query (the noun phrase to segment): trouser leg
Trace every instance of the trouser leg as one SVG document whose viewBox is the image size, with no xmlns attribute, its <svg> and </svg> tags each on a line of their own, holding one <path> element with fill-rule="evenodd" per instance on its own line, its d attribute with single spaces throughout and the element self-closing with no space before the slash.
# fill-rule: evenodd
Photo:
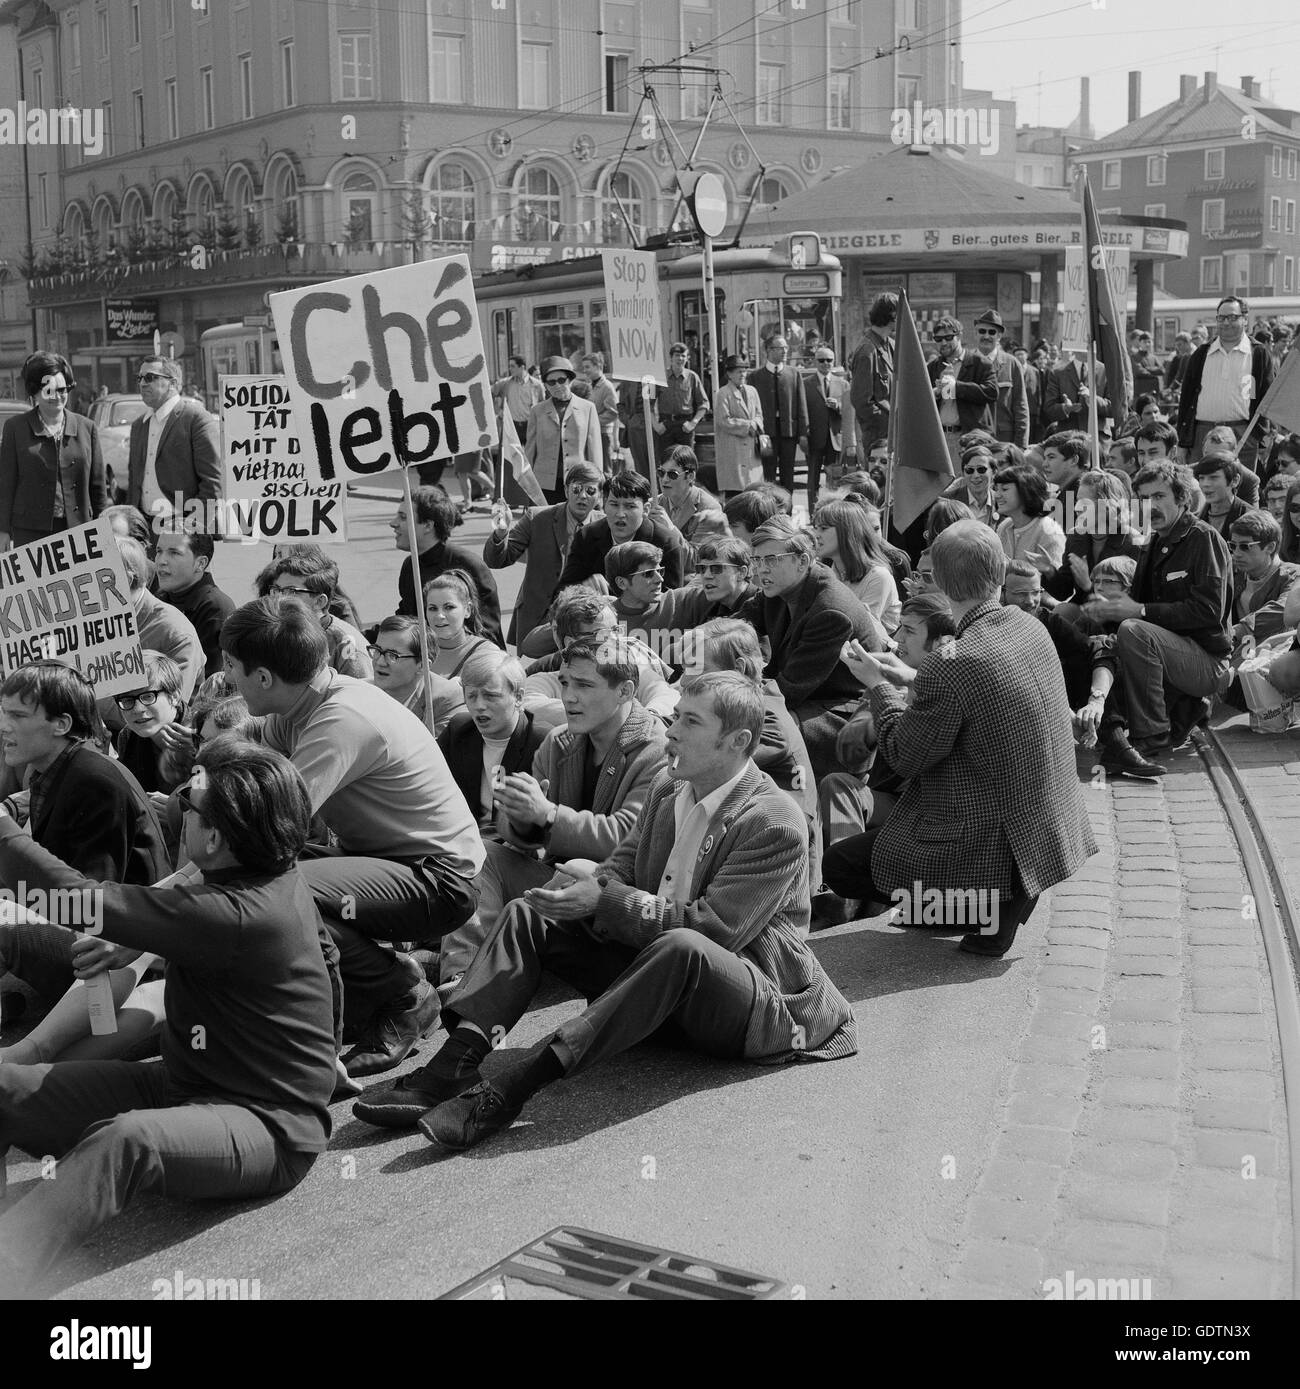
<svg viewBox="0 0 1300 1389">
<path fill-rule="evenodd" d="M 861 834 L 842 839 L 827 850 L 823 858 L 823 876 L 828 887 L 838 896 L 847 900 L 858 900 L 867 904 L 888 901 L 888 895 L 874 883 L 871 872 L 871 858 L 874 842 L 880 831 L 879 826 L 866 830 Z"/>
<path fill-rule="evenodd" d="M 529 888 L 543 886 L 554 874 L 552 866 L 536 859 L 528 858 L 502 844 L 490 841 L 484 845 L 486 854 L 484 867 L 475 882 L 479 898 L 477 912 L 469 921 L 443 937 L 440 949 L 439 979 L 444 984 L 465 972 L 478 950 L 494 928 L 506 904 L 521 897 Z"/>
<path fill-rule="evenodd" d="M 756 995 L 755 977 L 739 956 L 694 930 L 680 929 L 664 933 L 639 952 L 621 975 L 581 1014 L 556 1030 L 556 1049 L 569 1075 L 651 1037 L 723 1057 L 743 1056 L 748 1023 Z"/>
<path fill-rule="evenodd" d="M 42 921 L 22 920 L 0 926 L 0 974 L 9 973 L 33 989 L 47 1005 L 53 1005 L 74 982 L 71 953 L 72 931 Z"/>
</svg>

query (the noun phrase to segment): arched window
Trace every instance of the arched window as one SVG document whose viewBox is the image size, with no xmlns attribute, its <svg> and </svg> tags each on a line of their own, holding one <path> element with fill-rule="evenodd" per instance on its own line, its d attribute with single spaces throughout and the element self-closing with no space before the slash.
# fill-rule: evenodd
<svg viewBox="0 0 1300 1389">
<path fill-rule="evenodd" d="M 639 186 L 627 172 L 620 171 L 607 178 L 600 206 L 600 238 L 605 244 L 624 245 L 643 240 L 646 222 L 644 200 Z M 628 230 L 623 213 L 632 223 L 633 238 L 629 238 Z M 619 210 L 619 199 L 622 203 L 623 211 Z"/>
<path fill-rule="evenodd" d="M 781 177 L 772 175 L 764 178 L 760 185 L 757 199 L 757 203 L 761 205 L 768 205 L 777 203 L 789 196 L 792 191 Z"/>
<path fill-rule="evenodd" d="M 71 246 L 77 246 L 84 236 L 85 228 L 84 216 L 80 207 L 76 204 L 70 204 L 66 210 L 63 223 L 63 235 Z"/>
<path fill-rule="evenodd" d="M 454 162 L 440 164 L 433 174 L 429 197 L 429 210 L 433 220 L 433 238 L 439 241 L 467 241 L 472 239 L 475 216 L 474 184 L 468 169 L 462 164 Z"/>
<path fill-rule="evenodd" d="M 338 239 L 355 248 L 368 245 L 375 238 L 378 209 L 378 196 L 374 179 L 368 173 L 358 170 L 346 176 L 340 188 Z"/>
<path fill-rule="evenodd" d="M 216 200 L 213 188 L 208 180 L 204 179 L 197 183 L 191 193 L 190 208 L 193 230 L 202 236 L 215 234 L 216 222 Z"/>
<path fill-rule="evenodd" d="M 252 179 L 246 169 L 236 169 L 228 181 L 226 188 L 226 203 L 229 209 L 231 219 L 244 230 L 257 219 L 258 208 L 254 201 Z"/>
<path fill-rule="evenodd" d="M 277 240 L 301 239 L 302 233 L 297 177 L 293 167 L 287 160 L 283 160 L 273 175 L 266 180 L 275 222 L 274 229 Z"/>
<path fill-rule="evenodd" d="M 108 250 L 115 241 L 116 226 L 111 207 L 106 200 L 100 202 L 95 209 L 93 217 L 93 231 L 100 253 Z"/>
<path fill-rule="evenodd" d="M 554 240 L 558 234 L 562 205 L 559 184 L 550 171 L 543 167 L 531 167 L 526 170 L 515 193 L 514 240 L 522 242 L 538 242 Z"/>
</svg>

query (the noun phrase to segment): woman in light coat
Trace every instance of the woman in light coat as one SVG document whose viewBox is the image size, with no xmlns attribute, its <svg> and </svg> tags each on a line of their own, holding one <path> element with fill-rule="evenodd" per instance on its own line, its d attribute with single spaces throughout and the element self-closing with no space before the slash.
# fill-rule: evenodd
<svg viewBox="0 0 1300 1389">
<path fill-rule="evenodd" d="M 749 365 L 743 356 L 733 355 L 724 360 L 724 368 L 727 384 L 720 388 L 714 406 L 716 481 L 718 492 L 723 496 L 740 490 L 763 477 L 757 442 L 763 428 L 762 406 L 757 391 L 744 380 Z"/>
</svg>

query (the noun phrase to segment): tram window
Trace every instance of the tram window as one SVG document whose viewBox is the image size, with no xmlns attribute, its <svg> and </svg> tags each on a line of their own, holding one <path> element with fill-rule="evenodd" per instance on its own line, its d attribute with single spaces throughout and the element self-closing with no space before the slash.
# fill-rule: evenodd
<svg viewBox="0 0 1300 1389">
<path fill-rule="evenodd" d="M 1174 351 L 1174 340 L 1178 331 L 1178 319 L 1174 317 L 1164 317 L 1156 320 L 1155 343 L 1155 351 L 1167 353 Z"/>
<path fill-rule="evenodd" d="M 581 301 L 559 304 L 535 305 L 533 312 L 534 334 L 534 361 L 539 364 L 548 356 L 560 355 L 576 363 L 586 351 L 585 310 Z"/>
<path fill-rule="evenodd" d="M 612 360 L 609 339 L 609 328 L 605 301 L 601 300 L 593 302 L 591 310 L 591 350 L 602 352 L 607 370 Z"/>
<path fill-rule="evenodd" d="M 679 293 L 677 299 L 677 317 L 675 330 L 678 337 L 688 347 L 688 365 L 707 382 L 710 377 L 709 361 L 712 343 L 710 328 L 703 311 L 703 290 L 692 290 Z M 715 319 L 724 325 L 722 339 L 725 343 L 725 294 L 715 288 Z"/>
<path fill-rule="evenodd" d="M 793 364 L 812 365 L 816 347 L 828 341 L 834 347 L 834 328 L 832 316 L 832 300 L 827 298 L 783 300 L 782 322 L 789 347 L 788 360 Z"/>
<path fill-rule="evenodd" d="M 507 374 L 510 357 L 518 351 L 517 344 L 519 340 L 518 319 L 518 309 L 496 309 L 492 315 L 492 329 L 494 361 L 494 374 L 499 377 Z"/>
</svg>

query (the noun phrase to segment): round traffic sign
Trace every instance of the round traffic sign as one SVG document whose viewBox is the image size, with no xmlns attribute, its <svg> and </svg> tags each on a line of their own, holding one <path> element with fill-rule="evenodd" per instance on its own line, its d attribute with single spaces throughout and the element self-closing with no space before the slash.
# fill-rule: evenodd
<svg viewBox="0 0 1300 1389">
<path fill-rule="evenodd" d="M 704 171 L 699 177 L 695 184 L 691 200 L 695 221 L 703 235 L 714 236 L 721 235 L 727 223 L 728 207 L 725 187 L 719 175 Z"/>
</svg>

